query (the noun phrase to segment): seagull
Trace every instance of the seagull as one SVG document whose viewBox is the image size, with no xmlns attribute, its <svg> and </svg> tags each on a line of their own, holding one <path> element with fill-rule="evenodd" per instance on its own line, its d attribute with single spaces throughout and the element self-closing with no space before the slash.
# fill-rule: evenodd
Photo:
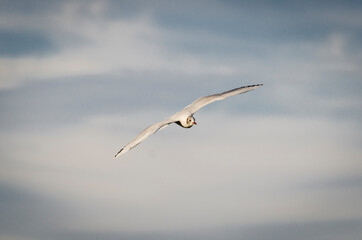
<svg viewBox="0 0 362 240">
<path fill-rule="evenodd" d="M 114 157 L 119 156 L 129 151 L 135 147 L 151 135 L 157 132 L 157 131 L 166 127 L 171 123 L 175 123 L 184 128 L 191 128 L 192 126 L 197 124 L 193 116 L 198 110 L 207 105 L 215 101 L 223 100 L 223 99 L 250 91 L 262 86 L 264 84 L 257 84 L 255 85 L 244 86 L 227 91 L 217 94 L 210 95 L 199 98 L 189 105 L 182 110 L 176 113 L 162 121 L 154 124 L 150 126 L 145 129 L 136 137 L 121 149 L 117 153 Z"/>
</svg>

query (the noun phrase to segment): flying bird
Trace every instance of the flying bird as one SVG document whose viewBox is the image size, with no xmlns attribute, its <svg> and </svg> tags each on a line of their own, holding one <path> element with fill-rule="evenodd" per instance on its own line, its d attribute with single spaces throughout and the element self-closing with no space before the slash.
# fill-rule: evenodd
<svg viewBox="0 0 362 240">
<path fill-rule="evenodd" d="M 253 90 L 263 85 L 264 84 L 257 84 L 237 88 L 217 94 L 206 96 L 199 98 L 189 105 L 182 110 L 169 117 L 162 121 L 154 124 L 148 127 L 144 130 L 136 137 L 126 145 L 122 149 L 118 151 L 115 157 L 119 156 L 129 151 L 135 147 L 151 135 L 162 129 L 172 123 L 175 123 L 184 128 L 191 128 L 192 126 L 197 124 L 193 116 L 198 110 L 207 105 L 215 101 L 222 100 L 229 97 L 233 96 Z"/>
</svg>

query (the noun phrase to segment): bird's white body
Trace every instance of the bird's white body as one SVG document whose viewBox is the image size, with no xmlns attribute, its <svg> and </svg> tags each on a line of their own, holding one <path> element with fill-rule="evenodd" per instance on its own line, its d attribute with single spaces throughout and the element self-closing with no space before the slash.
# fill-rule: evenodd
<svg viewBox="0 0 362 240">
<path fill-rule="evenodd" d="M 150 126 L 144 130 L 135 138 L 121 149 L 115 156 L 116 157 L 127 152 L 138 145 L 143 141 L 149 136 L 153 134 L 159 130 L 162 129 L 172 123 L 176 123 L 181 126 L 185 128 L 189 128 L 196 124 L 193 114 L 200 109 L 205 106 L 215 101 L 222 100 L 229 97 L 250 91 L 256 89 L 264 84 L 258 84 L 254 85 L 245 86 L 227 91 L 219 94 L 215 94 L 203 97 L 200 98 L 184 108 L 184 109 L 174 114 L 168 118 L 163 121 L 154 124 Z"/>
</svg>

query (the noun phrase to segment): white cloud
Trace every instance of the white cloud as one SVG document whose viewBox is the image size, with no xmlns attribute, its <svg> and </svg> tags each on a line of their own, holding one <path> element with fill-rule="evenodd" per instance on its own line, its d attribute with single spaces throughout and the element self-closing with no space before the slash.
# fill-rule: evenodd
<svg viewBox="0 0 362 240">
<path fill-rule="evenodd" d="M 92 5 L 84 12 L 92 12 L 88 15 L 83 14 L 84 10 L 78 3 L 69 2 L 60 9 L 59 13 L 47 14 L 42 18 L 43 22 L 38 28 L 46 32 L 54 43 L 60 47 L 60 51 L 52 55 L 39 57 L 4 58 L 0 59 L 0 73 L 1 83 L 0 88 L 7 88 L 16 86 L 24 82 L 71 76 L 113 73 L 117 73 L 127 70 L 142 72 L 147 71 L 186 72 L 195 74 L 204 73 L 228 73 L 232 70 L 226 66 L 220 66 L 215 63 L 208 64 L 194 56 L 169 55 L 162 46 L 163 42 L 162 36 L 170 34 L 154 25 L 150 19 L 146 16 L 128 20 L 111 20 L 103 17 L 100 13 L 104 6 Z M 25 16 L 22 21 L 10 22 L 8 27 L 27 27 L 29 19 Z M 69 38 L 79 39 L 85 43 L 73 43 Z"/>
<path fill-rule="evenodd" d="M 64 228 L 88 229 L 113 231 L 121 229 L 130 231 L 137 230 L 188 229 L 235 223 L 285 221 L 327 220 L 350 218 L 359 218 L 362 214 L 357 208 L 362 196 L 354 191 L 343 196 L 353 196 L 354 201 L 342 205 L 347 197 L 339 196 L 340 190 L 333 188 L 309 190 L 302 186 L 306 184 L 346 176 L 359 176 L 362 172 L 362 167 L 359 160 L 362 154 L 353 137 L 353 126 L 340 122 L 310 119 L 272 117 L 263 119 L 229 115 L 217 112 L 198 114 L 199 125 L 189 130 L 171 126 L 153 136 L 121 158 L 113 160 L 112 155 L 124 144 L 137 134 L 144 126 L 144 121 L 139 120 L 129 129 L 125 117 L 109 116 L 95 118 L 80 125 L 59 129 L 46 133 L 14 133 L 2 137 L 3 147 L 9 150 L 8 157 L 14 161 L 4 163 L 1 172 L 2 181 L 14 183 L 63 201 L 71 210 L 72 219 L 64 220 Z M 126 119 L 143 119 L 133 114 Z M 223 123 L 214 127 L 215 122 Z"/>
<path fill-rule="evenodd" d="M 86 103 L 85 91 L 68 91 L 85 95 L 68 99 L 80 100 L 76 108 L 71 108 L 72 101 L 57 101 L 59 116 L 77 116 L 77 122 L 71 120 L 65 124 L 54 121 L 50 127 L 34 129 L 28 126 L 4 130 L 0 136 L 1 159 L 0 179 L 2 183 L 23 187 L 33 193 L 56 199 L 70 211 L 61 216 L 54 229 L 97 231 L 133 231 L 211 228 L 215 226 L 235 225 L 247 223 L 329 221 L 348 219 L 360 219 L 362 215 L 360 204 L 362 197 L 358 187 L 321 186 L 321 182 L 352 178 L 362 174 L 359 121 L 350 116 L 335 118 L 323 113 L 339 108 L 361 109 L 359 96 L 350 94 L 355 84 L 344 91 L 338 99 L 332 94 L 327 97 L 323 95 L 341 90 L 339 85 L 331 85 L 329 75 L 339 82 L 335 73 L 348 75 L 351 82 L 362 74 L 359 65 L 362 54 L 360 50 L 350 51 L 351 36 L 344 31 L 332 30 L 319 39 L 294 41 L 265 40 L 260 37 L 227 36 L 217 31 L 190 31 L 186 29 L 166 28 L 155 20 L 152 12 L 141 13 L 128 19 L 104 17 L 108 2 L 95 1 L 85 6 L 72 1 L 61 5 L 59 11 L 36 15 L 12 16 L 5 14 L 0 17 L 0 27 L 13 29 L 29 28 L 43 31 L 60 48 L 54 55 L 0 59 L 0 89 L 11 88 L 33 81 L 42 81 L 69 76 L 102 74 L 128 77 L 123 71 L 140 72 L 143 78 L 151 71 L 150 81 L 155 81 L 154 87 L 160 87 L 159 81 L 163 81 L 173 74 L 179 76 L 172 79 L 193 86 L 183 88 L 177 96 L 165 86 L 153 93 L 163 94 L 166 102 L 171 97 L 186 99 L 195 88 L 208 94 L 204 87 L 215 83 L 215 74 L 220 78 L 217 89 L 229 81 L 266 83 L 262 90 L 264 105 L 286 110 L 292 114 L 241 116 L 214 107 L 215 112 L 204 111 L 197 114 L 198 126 L 188 130 L 171 126 L 151 137 L 135 149 L 118 159 L 113 159 L 114 154 L 148 124 L 167 116 L 162 107 L 157 107 L 158 113 L 144 111 L 145 106 L 132 105 L 132 99 L 128 102 L 127 115 L 100 115 L 96 110 L 112 102 L 113 98 L 102 99 L 91 113 L 82 113 L 82 107 L 93 107 L 91 103 Z M 206 50 L 207 54 L 177 49 L 185 43 L 199 45 L 209 41 L 219 47 L 219 51 Z M 152 88 L 151 84 L 138 89 L 139 85 L 122 89 L 126 99 L 136 92 L 139 97 Z M 7 120 L 34 115 L 33 108 L 21 110 L 21 100 L 17 109 Z M 106 96 L 108 87 L 103 86 L 97 97 Z M 50 104 L 35 109 L 39 112 L 54 106 Z M 20 92 L 10 91 L 3 95 L 6 101 L 9 92 L 14 96 Z M 37 101 L 49 101 L 47 93 Z M 227 16 L 215 8 L 219 18 Z M 249 48 L 253 49 L 246 56 L 242 51 Z M 3 109 L 8 110 L 13 107 L 3 103 Z M 267 16 L 272 18 L 280 16 L 275 13 Z M 24 88 L 22 93 L 35 90 Z M 193 75 L 186 81 L 181 78 Z M 49 95 L 56 91 L 50 88 Z M 319 92 L 327 87 L 328 92 Z"/>
</svg>

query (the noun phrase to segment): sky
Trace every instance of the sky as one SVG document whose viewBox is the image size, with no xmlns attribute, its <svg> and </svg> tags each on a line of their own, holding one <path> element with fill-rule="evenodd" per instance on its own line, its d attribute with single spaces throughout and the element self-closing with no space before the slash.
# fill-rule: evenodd
<svg viewBox="0 0 362 240">
<path fill-rule="evenodd" d="M 52 1 L 0 0 L 0 239 L 15 240 L 103 239 L 107 240 L 178 239 L 325 240 L 354 240 L 362 238 L 362 7 L 361 1 L 139 1 Z M 118 158 L 112 158 L 116 152 L 146 127 L 175 113 L 199 97 L 239 87 L 262 83 L 263 87 L 207 106 L 195 114 L 198 125 L 186 130 L 174 124 L 150 137 L 134 149 Z"/>
</svg>

